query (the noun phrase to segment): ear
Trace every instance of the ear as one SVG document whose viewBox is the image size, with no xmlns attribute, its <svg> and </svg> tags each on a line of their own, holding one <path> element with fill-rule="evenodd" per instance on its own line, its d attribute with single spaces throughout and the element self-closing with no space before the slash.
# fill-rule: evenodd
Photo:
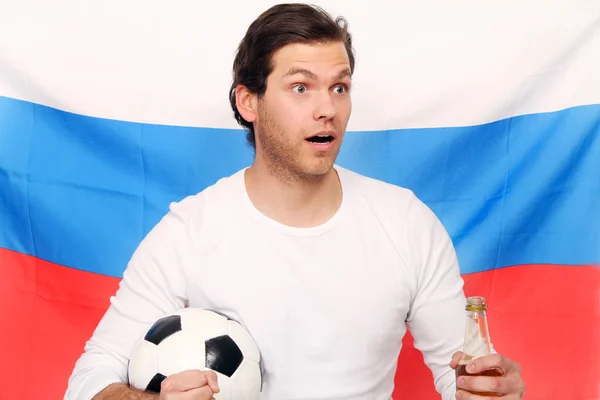
<svg viewBox="0 0 600 400">
<path fill-rule="evenodd" d="M 235 89 L 235 93 L 236 105 L 239 112 L 244 119 L 245 120 L 251 123 L 255 122 L 257 118 L 258 114 L 257 105 L 257 98 L 256 94 L 251 92 L 242 84 L 238 84 Z"/>
</svg>

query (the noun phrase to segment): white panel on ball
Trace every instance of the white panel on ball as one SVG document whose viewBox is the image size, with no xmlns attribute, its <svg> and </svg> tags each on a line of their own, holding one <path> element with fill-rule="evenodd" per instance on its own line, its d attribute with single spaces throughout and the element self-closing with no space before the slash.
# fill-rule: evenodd
<svg viewBox="0 0 600 400">
<path fill-rule="evenodd" d="M 257 346 L 254 340 L 246 330 L 239 324 L 234 321 L 229 321 L 229 326 L 228 333 L 234 340 L 238 345 L 242 351 L 246 360 L 251 360 L 256 363 L 260 363 L 260 354 Z"/>
<path fill-rule="evenodd" d="M 131 364 L 129 364 L 129 384 L 134 387 L 144 391 L 148 384 L 155 375 L 157 370 L 156 360 L 157 346 L 147 341 L 143 340 L 137 344 L 132 353 L 131 358 L 137 360 L 133 369 Z"/>
<path fill-rule="evenodd" d="M 157 348 L 157 360 L 158 372 L 168 376 L 186 370 L 202 370 L 205 366 L 205 349 L 203 337 L 201 335 L 202 331 L 188 330 L 184 329 L 163 340 Z"/>
<path fill-rule="evenodd" d="M 187 308 L 178 312 L 178 314 L 182 316 L 182 330 L 201 333 L 203 337 L 209 338 L 224 335 L 228 333 L 228 326 L 226 318 L 214 312 L 208 310 L 197 308 Z"/>
<path fill-rule="evenodd" d="M 259 393 L 261 389 L 261 378 L 260 369 L 250 360 L 245 360 L 240 366 L 233 377 L 231 384 L 232 393 L 230 399 L 251 400 L 257 400 L 258 396 L 254 397 L 254 393 Z"/>
</svg>

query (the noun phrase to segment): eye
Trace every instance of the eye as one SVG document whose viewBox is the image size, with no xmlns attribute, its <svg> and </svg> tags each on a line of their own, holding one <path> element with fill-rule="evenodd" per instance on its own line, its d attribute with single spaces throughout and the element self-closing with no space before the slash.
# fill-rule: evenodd
<svg viewBox="0 0 600 400">
<path fill-rule="evenodd" d="M 293 86 L 293 90 L 300 94 L 305 93 L 307 89 L 305 85 L 301 84 L 300 84 Z"/>
<path fill-rule="evenodd" d="M 334 90 L 337 94 L 343 94 L 347 92 L 347 86 L 342 84 L 335 87 Z"/>
</svg>

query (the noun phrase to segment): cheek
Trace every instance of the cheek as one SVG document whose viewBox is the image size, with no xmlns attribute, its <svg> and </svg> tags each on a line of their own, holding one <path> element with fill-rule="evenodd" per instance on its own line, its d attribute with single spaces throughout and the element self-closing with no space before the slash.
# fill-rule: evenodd
<svg viewBox="0 0 600 400">
<path fill-rule="evenodd" d="M 277 107 L 269 107 L 268 114 L 263 114 L 262 125 L 266 130 L 264 134 L 272 143 L 280 143 L 280 145 L 293 145 L 298 136 L 303 136 L 299 133 L 301 130 L 301 120 L 291 107 L 279 107 L 285 104 L 281 104 Z"/>
<path fill-rule="evenodd" d="M 280 125 L 281 126 L 286 128 L 286 136 L 293 136 L 300 131 L 312 120 L 312 114 L 310 108 L 305 105 L 292 101 L 283 101 L 279 103 L 277 111 L 277 119 Z"/>
<path fill-rule="evenodd" d="M 341 120 L 347 120 L 349 117 L 351 113 L 352 107 L 352 103 L 350 99 L 349 98 L 345 98 L 340 100 L 337 105 L 337 113 Z"/>
<path fill-rule="evenodd" d="M 293 120 L 297 120 L 300 108 L 301 108 L 299 104 L 286 96 L 281 96 L 272 102 L 270 109 L 270 114 L 274 116 L 277 121 L 284 125 L 289 124 Z"/>
</svg>

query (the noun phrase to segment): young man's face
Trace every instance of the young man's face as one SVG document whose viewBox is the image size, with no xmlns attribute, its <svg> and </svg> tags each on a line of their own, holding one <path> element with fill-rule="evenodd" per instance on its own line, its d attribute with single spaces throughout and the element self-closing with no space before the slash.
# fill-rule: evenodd
<svg viewBox="0 0 600 400">
<path fill-rule="evenodd" d="M 349 60 L 344 44 L 340 42 L 318 44 L 290 44 L 277 51 L 272 58 L 273 70 L 267 80 L 267 88 L 263 98 L 259 101 L 255 124 L 257 156 L 263 157 L 273 167 L 282 168 L 287 172 L 307 178 L 323 175 L 330 171 L 337 157 L 351 112 L 351 99 L 350 94 L 351 74 Z"/>
</svg>

